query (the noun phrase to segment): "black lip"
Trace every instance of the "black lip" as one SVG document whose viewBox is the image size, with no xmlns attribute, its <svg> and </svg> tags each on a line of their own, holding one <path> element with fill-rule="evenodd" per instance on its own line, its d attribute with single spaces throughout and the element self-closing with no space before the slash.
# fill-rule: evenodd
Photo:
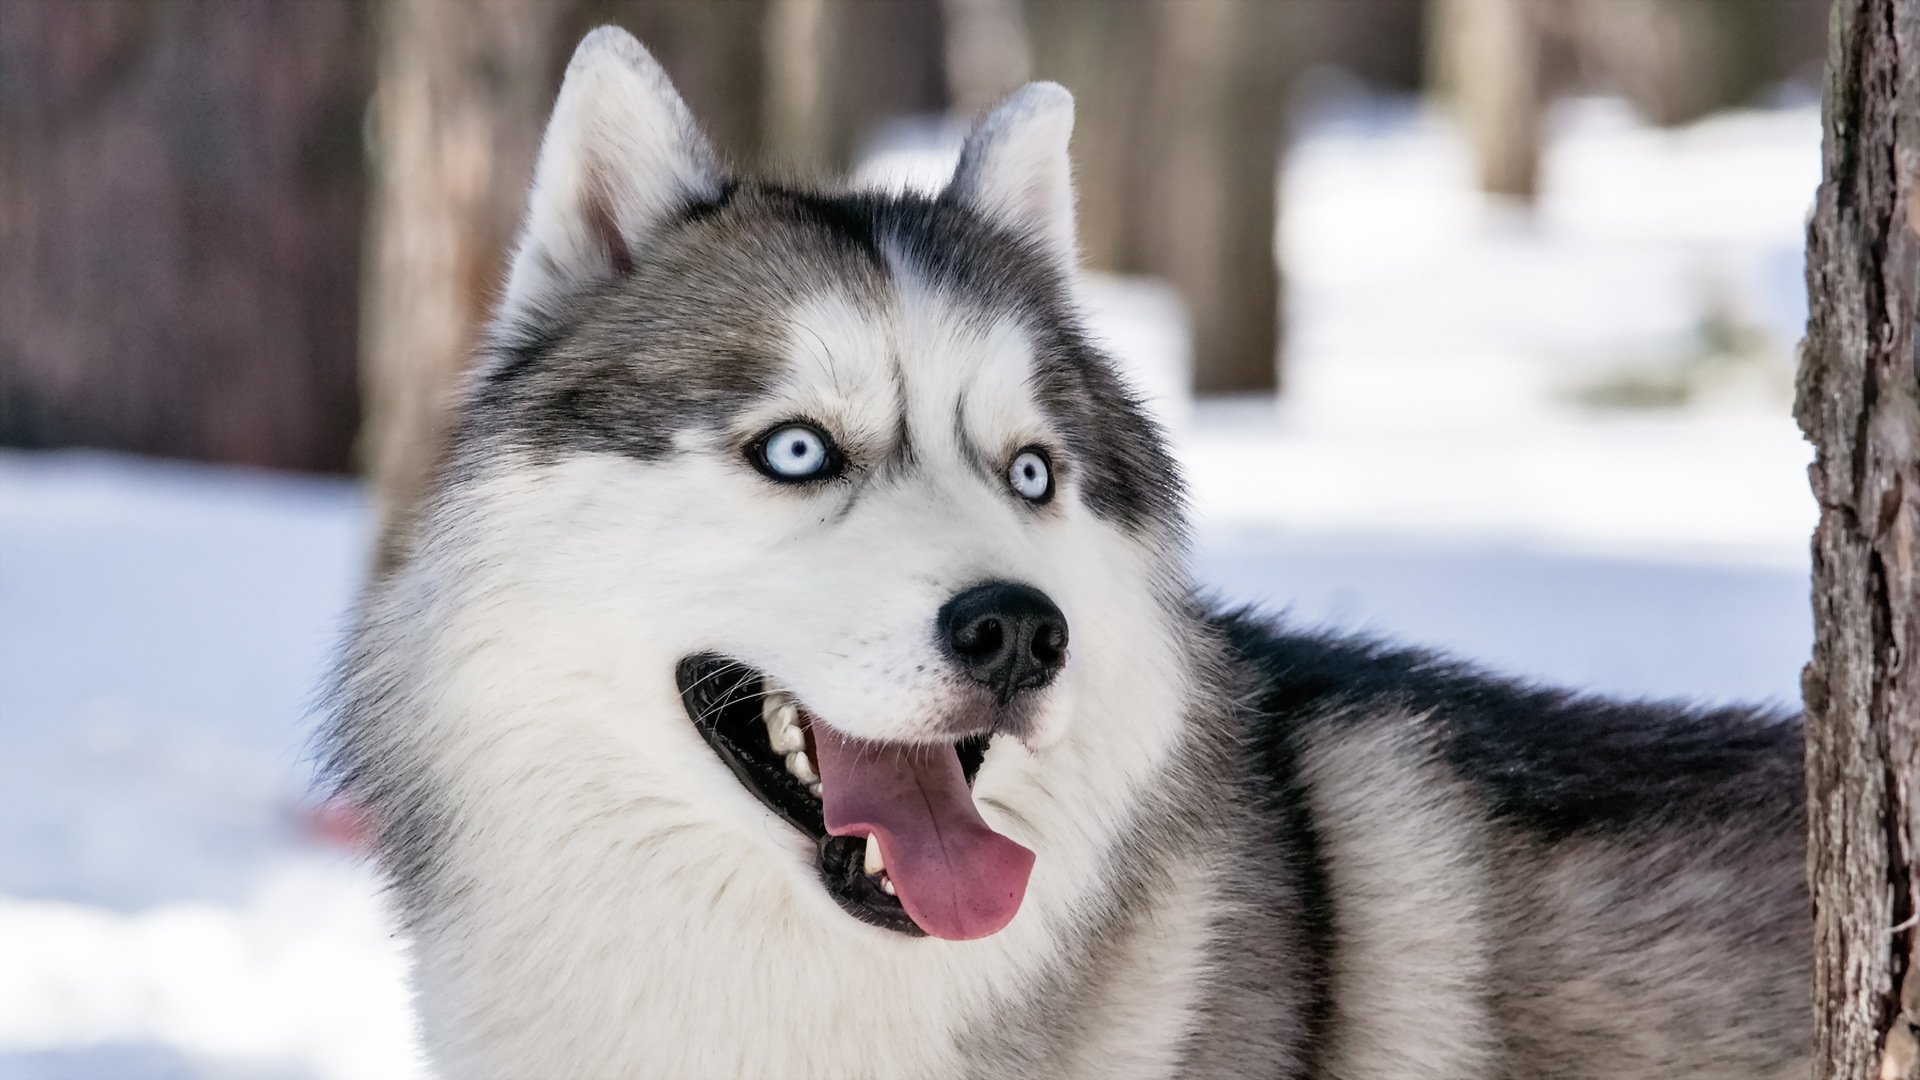
<svg viewBox="0 0 1920 1080">
<path fill-rule="evenodd" d="M 783 756 L 774 751 L 761 718 L 762 675 L 747 665 L 718 654 L 702 653 L 686 657 L 676 667 L 676 682 L 693 725 L 737 779 L 767 807 L 817 845 L 817 866 L 824 889 L 845 911 L 866 923 L 911 936 L 925 936 L 896 898 L 880 889 L 863 871 L 864 839 L 827 835 L 821 801 L 785 769 Z M 962 740 L 955 745 L 967 781 L 971 783 L 983 760 L 990 736 L 980 735 Z"/>
</svg>

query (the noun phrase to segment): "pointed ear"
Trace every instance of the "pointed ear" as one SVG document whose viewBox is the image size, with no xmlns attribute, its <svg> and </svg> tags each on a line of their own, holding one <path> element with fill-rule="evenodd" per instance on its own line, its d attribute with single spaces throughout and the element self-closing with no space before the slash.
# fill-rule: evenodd
<svg viewBox="0 0 1920 1080">
<path fill-rule="evenodd" d="M 947 193 L 1006 229 L 1031 238 L 1053 253 L 1064 270 L 1072 270 L 1077 260 L 1069 146 L 1073 123 L 1073 98 L 1065 88 L 1049 81 L 1026 84 L 993 110 L 968 136 Z"/>
<path fill-rule="evenodd" d="M 527 313 L 583 285 L 622 274 L 632 267 L 649 231 L 690 201 L 717 196 L 720 180 L 712 151 L 661 67 L 631 34 L 607 25 L 585 36 L 571 59 L 541 145 L 526 217 L 513 259 L 501 313 L 506 318 Z"/>
</svg>

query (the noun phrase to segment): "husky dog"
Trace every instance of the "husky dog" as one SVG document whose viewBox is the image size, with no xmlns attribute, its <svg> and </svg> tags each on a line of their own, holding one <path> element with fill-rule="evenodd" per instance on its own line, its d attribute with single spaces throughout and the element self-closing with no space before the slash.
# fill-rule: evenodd
<svg viewBox="0 0 1920 1080">
<path fill-rule="evenodd" d="M 1181 485 L 1161 436 L 1076 321 L 1068 93 L 1049 83 L 1024 87 L 972 131 L 950 183 L 937 195 L 797 191 L 725 174 L 657 64 L 624 32 L 600 29 L 573 56 L 547 131 L 511 276 L 408 558 L 368 589 L 337 673 L 328 743 L 342 789 L 364 806 L 411 938 L 423 1041 L 449 1077 L 794 1077 L 1741 1078 L 1802 1076 L 1812 1041 L 1798 725 L 1781 716 L 1599 701 L 1502 681 L 1421 653 L 1295 632 L 1199 601 L 1186 565 Z"/>
</svg>

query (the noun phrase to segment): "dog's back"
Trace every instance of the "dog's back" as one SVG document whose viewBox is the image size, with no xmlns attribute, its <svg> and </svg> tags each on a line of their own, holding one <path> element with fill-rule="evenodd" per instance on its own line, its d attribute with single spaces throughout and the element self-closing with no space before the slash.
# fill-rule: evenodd
<svg viewBox="0 0 1920 1080">
<path fill-rule="evenodd" d="M 1419 652 L 1282 632 L 1242 615 L 1220 621 L 1248 686 L 1251 768 L 1270 792 L 1268 822 L 1305 861 L 1325 980 L 1312 1074 L 1333 1077 L 1546 1077 L 1612 1080 L 1658 1077 L 1803 1076 L 1811 1043 L 1809 907 L 1805 888 L 1800 729 L 1796 720 L 1743 709 L 1705 711 L 1577 697 L 1500 681 Z"/>
</svg>

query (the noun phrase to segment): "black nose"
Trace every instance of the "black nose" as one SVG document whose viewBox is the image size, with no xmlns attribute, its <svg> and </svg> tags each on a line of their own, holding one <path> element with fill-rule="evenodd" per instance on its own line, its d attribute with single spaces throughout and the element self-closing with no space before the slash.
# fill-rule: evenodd
<svg viewBox="0 0 1920 1080">
<path fill-rule="evenodd" d="M 972 679 L 994 690 L 1003 705 L 1018 691 L 1046 686 L 1065 663 L 1068 637 L 1067 620 L 1046 594 L 1030 586 L 1006 582 L 990 582 L 956 594 L 939 612 L 938 623 L 942 636 L 957 662 Z"/>
</svg>

